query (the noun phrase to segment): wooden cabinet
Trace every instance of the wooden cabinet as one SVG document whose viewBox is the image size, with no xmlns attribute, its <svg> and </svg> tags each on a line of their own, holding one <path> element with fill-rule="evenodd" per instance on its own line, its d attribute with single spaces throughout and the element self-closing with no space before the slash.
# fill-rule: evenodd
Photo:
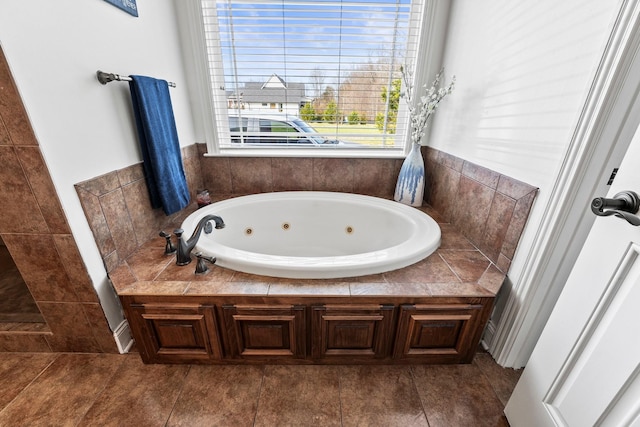
<svg viewBox="0 0 640 427">
<path fill-rule="evenodd" d="M 213 306 L 185 304 L 151 304 L 132 304 L 129 309 L 129 321 L 143 361 L 147 363 L 167 362 L 171 363 L 182 362 L 197 362 L 221 358 L 220 346 L 217 333 L 217 324 Z"/>
<path fill-rule="evenodd" d="M 347 358 L 351 360 L 361 359 L 384 358 L 389 355 L 393 337 L 393 317 L 394 309 L 393 305 L 324 305 L 312 307 L 312 355 L 314 359 Z"/>
<path fill-rule="evenodd" d="M 123 305 L 142 358 L 147 363 L 399 363 L 471 363 L 491 310 L 493 300 L 489 298 L 424 298 L 425 303 L 403 304 L 402 299 L 377 301 L 369 299 L 361 303 L 355 299 L 337 298 L 326 302 L 316 297 L 310 301 L 302 297 L 277 297 L 271 305 L 268 298 L 243 299 L 241 304 L 228 297 L 139 296 L 122 298 Z"/>
<path fill-rule="evenodd" d="M 480 304 L 425 305 L 401 305 L 400 310 L 396 342 L 393 355 L 395 359 L 415 359 L 427 363 L 470 363 L 475 353 L 486 319 L 487 307 Z"/>
<path fill-rule="evenodd" d="M 225 353 L 232 358 L 256 359 L 293 358 L 304 358 L 306 354 L 306 307 L 301 305 L 226 305 L 222 307 L 224 326 Z"/>
</svg>

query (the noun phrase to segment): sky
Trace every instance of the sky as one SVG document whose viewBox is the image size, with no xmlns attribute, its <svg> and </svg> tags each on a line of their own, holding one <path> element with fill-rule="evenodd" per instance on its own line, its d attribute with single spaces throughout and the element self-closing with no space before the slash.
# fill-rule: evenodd
<svg viewBox="0 0 640 427">
<path fill-rule="evenodd" d="M 399 67 L 406 49 L 410 12 L 410 0 L 291 1 L 287 0 L 274 4 L 264 1 L 242 1 L 231 0 L 216 2 L 219 30 L 219 41 L 223 59 L 226 89 L 233 90 L 237 79 L 231 76 L 236 72 L 239 86 L 248 81 L 263 82 L 275 73 L 287 81 L 311 84 L 315 74 L 320 70 L 324 77 L 324 84 L 336 87 L 356 68 L 369 62 L 375 63 L 382 59 L 388 63 L 393 56 Z"/>
</svg>

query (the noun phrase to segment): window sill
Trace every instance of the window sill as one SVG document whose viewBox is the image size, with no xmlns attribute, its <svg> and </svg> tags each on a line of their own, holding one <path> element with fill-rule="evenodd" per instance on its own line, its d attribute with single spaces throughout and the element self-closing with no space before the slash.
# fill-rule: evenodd
<svg viewBox="0 0 640 427">
<path fill-rule="evenodd" d="M 380 149 L 378 148 L 368 148 L 364 147 L 360 148 L 320 148 L 312 147 L 304 148 L 300 147 L 276 148 L 220 148 L 217 153 L 209 151 L 203 155 L 206 157 L 295 157 L 318 158 L 379 158 L 402 159 L 406 157 L 405 149 L 399 148 Z"/>
</svg>

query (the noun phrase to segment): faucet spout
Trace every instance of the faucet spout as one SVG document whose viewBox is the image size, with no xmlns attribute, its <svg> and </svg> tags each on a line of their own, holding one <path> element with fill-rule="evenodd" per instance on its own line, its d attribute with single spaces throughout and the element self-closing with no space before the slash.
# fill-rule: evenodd
<svg viewBox="0 0 640 427">
<path fill-rule="evenodd" d="M 180 228 L 175 230 L 174 233 L 177 237 L 177 247 L 176 264 L 182 266 L 187 265 L 192 261 L 191 257 L 191 253 L 197 243 L 202 231 L 204 230 L 206 235 L 212 232 L 212 226 L 210 221 L 214 221 L 216 229 L 221 229 L 225 227 L 225 224 L 221 217 L 214 215 L 205 215 L 197 224 L 190 238 L 186 241 L 182 236 L 184 230 Z"/>
</svg>

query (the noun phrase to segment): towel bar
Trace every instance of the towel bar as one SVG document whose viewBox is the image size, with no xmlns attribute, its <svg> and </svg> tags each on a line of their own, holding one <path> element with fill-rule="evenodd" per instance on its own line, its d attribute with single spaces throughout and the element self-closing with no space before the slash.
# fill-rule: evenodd
<svg viewBox="0 0 640 427">
<path fill-rule="evenodd" d="M 132 81 L 131 77 L 117 74 L 113 73 L 108 73 L 98 70 L 96 73 L 98 81 L 105 86 L 108 82 L 115 81 Z M 169 87 L 176 87 L 176 84 L 173 82 L 168 82 Z"/>
</svg>

